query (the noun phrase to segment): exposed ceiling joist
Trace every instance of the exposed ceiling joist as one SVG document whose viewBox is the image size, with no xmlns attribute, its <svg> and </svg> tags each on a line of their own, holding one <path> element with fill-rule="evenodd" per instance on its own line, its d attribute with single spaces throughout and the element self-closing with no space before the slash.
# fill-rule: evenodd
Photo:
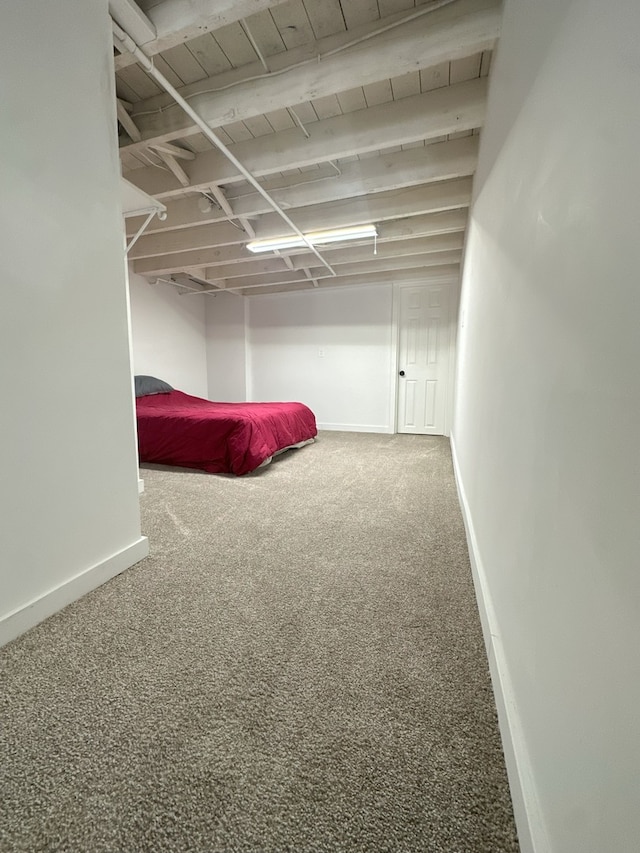
<svg viewBox="0 0 640 853">
<path fill-rule="evenodd" d="M 270 195 L 285 209 L 311 206 L 335 200 L 344 199 L 450 179 L 469 176 L 474 172 L 477 160 L 478 137 L 469 137 L 431 145 L 426 148 L 411 149 L 347 164 L 343 168 L 341 174 L 311 183 L 302 180 L 299 186 L 270 190 Z M 229 217 L 256 217 L 272 210 L 257 193 L 248 193 L 232 201 L 225 197 L 221 211 L 203 212 L 196 198 L 190 197 L 167 202 L 167 219 L 162 222 L 154 223 L 147 233 L 156 233 L 216 222 Z M 129 228 L 134 231 L 135 222 Z"/>
<path fill-rule="evenodd" d="M 262 176 L 379 150 L 441 137 L 451 133 L 470 130 L 483 126 L 486 110 L 487 80 L 479 78 L 362 110 L 360 114 L 339 115 L 309 125 L 310 137 L 306 139 L 297 128 L 241 142 L 231 146 L 231 150 L 255 175 Z M 242 180 L 242 176 L 219 151 L 211 150 L 199 154 L 185 166 L 193 190 L 205 189 L 211 183 L 226 184 Z M 183 193 L 170 176 L 153 167 L 133 171 L 130 178 L 143 190 L 164 200 Z"/>
<path fill-rule="evenodd" d="M 455 181 L 447 181 L 406 190 L 381 193 L 362 199 L 351 199 L 290 211 L 300 229 L 309 232 L 401 218 L 468 207 L 471 196 L 471 178 L 463 178 Z M 210 226 L 201 226 L 142 237 L 131 252 L 134 259 L 176 252 L 183 252 L 224 243 L 241 242 L 242 238 L 234 227 L 226 223 L 220 223 Z M 281 219 L 275 214 L 266 214 L 258 222 L 255 228 L 257 239 L 265 239 L 287 235 Z"/>
<path fill-rule="evenodd" d="M 120 99 L 116 99 L 117 119 L 132 139 L 137 140 L 141 139 L 141 135 L 139 130 L 130 116 L 125 103 Z"/>
<path fill-rule="evenodd" d="M 290 1 L 281 9 L 266 10 L 248 18 L 253 30 L 259 18 L 263 24 L 267 20 L 267 41 L 270 46 L 268 53 L 269 73 L 275 75 L 310 61 L 318 62 L 318 58 L 343 51 L 353 44 L 361 42 L 375 35 L 382 29 L 403 22 L 417 14 L 430 14 L 431 0 L 418 9 L 406 8 L 413 0 L 383 0 L 379 5 L 384 7 L 391 3 L 398 4 L 399 11 L 378 18 L 370 0 L 345 0 L 353 10 L 359 5 L 365 7 L 367 11 L 358 24 L 351 23 L 347 29 L 339 0 L 314 0 L 313 11 L 314 16 L 324 16 L 326 20 L 317 38 L 307 40 L 298 38 L 296 22 L 296 0 Z M 257 53 L 253 61 L 220 71 L 210 76 L 187 83 L 179 90 L 186 99 L 212 88 L 225 88 L 248 80 L 265 76 L 264 67 Z M 171 97 L 164 92 L 143 98 L 138 107 L 142 110 L 161 111 L 172 103 Z M 273 22 L 276 18 L 282 22 L 279 33 L 273 33 Z M 270 8 L 280 5 L 283 0 L 274 0 Z M 116 70 L 119 62 L 123 57 L 116 57 Z M 287 47 L 286 51 L 281 49 L 283 41 Z M 148 44 L 144 49 L 151 54 Z M 219 34 L 212 31 L 213 38 Z"/>
<path fill-rule="evenodd" d="M 458 232 L 405 240 L 376 241 L 377 259 L 405 257 L 413 255 L 451 251 L 460 251 L 463 246 L 463 232 Z M 331 250 L 327 247 L 325 251 L 332 264 L 339 265 L 356 261 L 366 261 L 372 258 L 372 247 L 370 243 Z M 313 256 L 308 254 L 291 256 L 294 269 L 302 269 L 313 266 L 314 260 Z"/>
<path fill-rule="evenodd" d="M 121 156 L 126 178 L 168 207 L 164 222 L 153 221 L 131 250 L 133 271 L 173 282 L 186 295 L 227 291 L 240 296 L 394 281 L 457 281 L 485 111 L 491 51 L 500 30 L 500 0 L 314 0 L 219 0 L 139 0 L 156 34 L 141 52 L 122 30 L 114 29 L 117 47 L 135 52 L 141 66 L 118 73 Z M 371 238 L 322 246 L 322 266 L 308 246 L 255 256 L 245 247 L 250 238 L 272 238 L 369 223 L 376 225 L 375 254 Z M 133 234 L 138 223 L 131 219 L 127 230 Z"/>
<path fill-rule="evenodd" d="M 237 230 L 225 223 L 225 234 L 219 233 L 219 239 L 213 247 L 149 257 L 135 260 L 133 267 L 135 273 L 153 276 L 189 268 L 236 262 L 241 263 L 255 260 L 255 256 L 246 250 Z M 420 238 L 462 233 L 466 227 L 467 219 L 467 209 L 459 209 L 440 213 L 417 216 L 380 223 L 378 227 L 378 247 L 388 241 L 407 241 Z M 326 255 L 331 258 L 334 250 L 326 249 Z M 292 257 L 295 266 L 295 253 Z"/>
<path fill-rule="evenodd" d="M 340 228 L 372 222 L 377 223 L 421 214 L 432 213 L 466 207 L 470 204 L 472 183 L 470 177 L 447 181 L 396 191 L 383 192 L 364 197 L 337 201 L 306 208 L 299 208 L 294 211 L 298 226 L 307 232 L 324 230 L 330 228 Z M 259 220 L 256 233 L 259 240 L 285 235 L 282 224 L 274 214 L 267 214 Z"/>
<path fill-rule="evenodd" d="M 344 264 L 335 271 L 341 276 L 376 273 L 381 271 L 420 267 L 425 268 L 460 263 L 461 254 L 458 250 L 448 252 L 432 253 L 402 258 L 376 258 L 371 252 L 371 260 L 354 264 Z M 262 273 L 257 275 L 235 276 L 225 280 L 225 289 L 243 289 L 249 287 L 263 287 L 275 284 L 288 284 L 304 282 L 306 278 L 312 278 L 317 281 L 323 280 L 330 277 L 326 269 L 315 266 L 307 270 L 281 271 L 270 273 Z M 207 277 L 211 274 L 213 280 L 218 274 L 218 269 L 214 267 L 206 272 Z"/>
<path fill-rule="evenodd" d="M 316 286 L 320 288 L 358 286 L 393 282 L 400 283 L 455 282 L 459 279 L 460 269 L 458 264 L 437 266 L 427 269 L 421 267 L 410 269 L 385 271 L 317 280 Z M 303 289 L 311 289 L 311 282 L 307 283 L 300 283 L 301 287 L 276 285 L 264 286 L 257 286 L 234 291 L 244 296 L 263 295 L 283 292 L 283 290 Z"/>
<path fill-rule="evenodd" d="M 458 0 L 442 8 L 376 36 L 339 54 L 276 74 L 241 83 L 230 89 L 203 93 L 190 97 L 190 104 L 212 128 L 238 121 L 245 120 L 285 106 L 290 107 L 355 86 L 362 86 L 492 48 L 499 33 L 500 21 L 500 0 Z M 198 129 L 184 112 L 176 107 L 157 112 L 142 106 L 134 108 L 134 119 L 145 142 L 166 141 L 196 133 Z"/>
<path fill-rule="evenodd" d="M 153 27 L 153 36 L 142 41 L 137 38 L 134 32 L 112 13 L 114 20 L 134 38 L 139 45 L 144 45 L 146 53 L 154 55 L 184 43 L 189 40 L 275 6 L 285 0 L 217 0 L 213 3 L 196 0 L 165 0 L 149 9 L 148 20 Z M 124 55 L 116 58 L 116 69 L 127 67 L 135 62 L 132 57 Z M 135 6 L 127 0 L 110 0 L 110 13 L 112 4 L 117 7 L 124 4 Z"/>
<path fill-rule="evenodd" d="M 194 160 L 196 155 L 192 151 L 170 143 L 157 143 L 152 146 L 153 150 L 167 154 L 168 154 L 178 159 L 190 160 Z"/>
<path fill-rule="evenodd" d="M 159 148 L 155 148 L 153 149 L 177 179 L 183 188 L 188 187 L 190 183 L 189 178 L 182 167 L 174 156 Z"/>
<path fill-rule="evenodd" d="M 376 193 L 472 175 L 476 167 L 478 152 L 478 137 L 470 137 L 436 144 L 421 148 L 402 151 L 344 165 L 339 176 L 309 185 L 271 190 L 270 194 L 280 203 L 288 208 L 306 207 L 336 200 L 364 196 Z M 257 197 L 253 194 L 245 196 L 234 203 L 235 211 L 248 216 L 266 212 L 266 208 L 257 206 Z"/>
<path fill-rule="evenodd" d="M 247 219 L 241 215 L 235 214 L 233 209 L 224 192 L 218 185 L 212 184 L 210 188 L 211 193 L 218 203 L 225 217 L 230 220 L 238 219 L 239 224 L 244 230 L 247 235 L 251 239 L 255 237 L 255 231 L 252 223 Z"/>
<path fill-rule="evenodd" d="M 108 6 L 111 17 L 140 45 L 146 44 L 153 41 L 156 37 L 156 27 L 150 19 L 133 0 L 109 0 Z"/>
<path fill-rule="evenodd" d="M 336 248 L 324 247 L 323 252 L 332 265 L 340 265 L 361 262 L 391 260 L 394 264 L 397 259 L 404 259 L 410 256 L 423 255 L 427 253 L 460 252 L 463 244 L 462 232 L 405 240 L 382 242 L 376 241 L 376 255 L 373 241 L 346 248 Z M 264 258 L 248 253 L 235 252 L 226 263 L 213 263 L 207 266 L 206 272 L 201 273 L 201 278 L 230 279 L 240 276 L 253 276 L 280 272 L 286 269 L 306 272 L 317 264 L 315 257 L 308 253 L 293 256 L 283 255 L 271 256 Z M 181 260 L 172 271 L 171 266 L 154 271 L 158 274 L 167 274 L 184 269 L 186 265 Z M 189 275 L 202 269 L 199 265 L 189 269 Z M 172 256 L 168 256 L 164 263 L 169 263 Z M 149 273 L 155 272 L 150 268 Z"/>
</svg>

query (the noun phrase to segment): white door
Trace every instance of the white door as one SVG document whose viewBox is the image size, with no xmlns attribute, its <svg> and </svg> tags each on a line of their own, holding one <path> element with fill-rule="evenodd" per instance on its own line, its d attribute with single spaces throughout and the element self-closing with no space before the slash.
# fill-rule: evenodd
<svg viewBox="0 0 640 853">
<path fill-rule="evenodd" d="M 435 285 L 399 286 L 399 340 L 397 416 L 398 432 L 418 434 L 444 434 L 448 391 L 450 348 L 449 285 L 444 284 Z"/>
</svg>

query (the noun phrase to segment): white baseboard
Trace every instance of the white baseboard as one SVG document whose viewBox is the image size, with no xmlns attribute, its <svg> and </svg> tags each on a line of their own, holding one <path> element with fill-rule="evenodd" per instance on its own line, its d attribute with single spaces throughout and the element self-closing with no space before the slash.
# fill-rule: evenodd
<svg viewBox="0 0 640 853">
<path fill-rule="evenodd" d="M 0 618 L 0 646 L 4 645 L 68 605 L 122 572 L 148 555 L 149 546 L 147 537 L 141 537 L 135 542 L 103 561 L 85 570 L 35 599 Z"/>
<path fill-rule="evenodd" d="M 490 670 L 514 812 L 519 839 L 521 853 L 550 853 L 551 849 L 540 806 L 531 763 L 521 724 L 516 700 L 486 574 L 477 541 L 464 486 L 459 467 L 454 438 L 451 437 L 451 446 L 455 478 L 465 526 L 474 583 Z"/>
<path fill-rule="evenodd" d="M 141 494 L 144 492 L 144 481 L 142 478 L 138 478 L 138 493 Z"/>
<path fill-rule="evenodd" d="M 392 426 L 373 425 L 351 424 L 317 423 L 318 430 L 339 431 L 360 432 L 389 434 L 393 434 L 394 431 Z"/>
</svg>

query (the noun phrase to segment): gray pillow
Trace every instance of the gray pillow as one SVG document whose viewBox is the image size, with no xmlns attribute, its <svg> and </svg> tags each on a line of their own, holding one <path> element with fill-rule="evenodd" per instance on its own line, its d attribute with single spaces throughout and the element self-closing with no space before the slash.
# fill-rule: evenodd
<svg viewBox="0 0 640 853">
<path fill-rule="evenodd" d="M 168 393 L 174 390 L 168 383 L 154 377 L 146 375 L 137 375 L 134 377 L 135 389 L 135 398 L 144 396 L 164 393 Z"/>
</svg>

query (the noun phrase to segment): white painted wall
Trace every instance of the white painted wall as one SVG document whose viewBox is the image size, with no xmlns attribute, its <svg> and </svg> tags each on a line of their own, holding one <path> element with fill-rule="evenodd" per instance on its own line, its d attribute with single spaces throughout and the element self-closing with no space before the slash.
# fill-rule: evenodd
<svg viewBox="0 0 640 853">
<path fill-rule="evenodd" d="M 3 176 L 0 198 L 0 369 L 2 390 L 0 460 L 0 642 L 6 641 L 90 588 L 144 556 L 148 546 L 140 531 L 122 228 L 113 84 L 112 49 L 106 1 L 87 4 L 82 0 L 51 4 L 25 0 L 3 4 L 0 34 L 0 162 Z"/>
<path fill-rule="evenodd" d="M 245 306 L 246 300 L 235 294 L 222 292 L 205 297 L 206 309 L 206 345 L 208 388 L 208 399 L 220 401 L 242 402 L 247 401 L 246 372 Z"/>
<path fill-rule="evenodd" d="M 248 372 L 248 398 L 254 400 L 297 400 L 306 404 L 315 412 L 319 428 L 384 432 L 393 432 L 394 407 L 391 402 L 395 352 L 392 330 L 392 284 L 354 288 L 318 290 L 250 297 L 247 308 Z"/>
<path fill-rule="evenodd" d="M 529 809 L 530 833 L 520 811 L 523 849 L 561 853 L 636 853 L 640 837 L 640 570 L 640 385 L 640 298 L 638 294 L 640 203 L 640 73 L 640 6 L 636 0 L 620 0 L 609 9 L 598 0 L 507 0 L 503 33 L 493 70 L 487 123 L 483 135 L 464 273 L 454 442 L 480 583 L 484 584 L 496 659 Z"/>
<path fill-rule="evenodd" d="M 133 361 L 134 373 L 155 376 L 166 381 L 175 388 L 195 396 L 207 398 L 207 341 L 205 317 L 205 295 L 183 295 L 172 285 L 159 282 L 151 285 L 145 278 L 129 271 Z"/>
</svg>

